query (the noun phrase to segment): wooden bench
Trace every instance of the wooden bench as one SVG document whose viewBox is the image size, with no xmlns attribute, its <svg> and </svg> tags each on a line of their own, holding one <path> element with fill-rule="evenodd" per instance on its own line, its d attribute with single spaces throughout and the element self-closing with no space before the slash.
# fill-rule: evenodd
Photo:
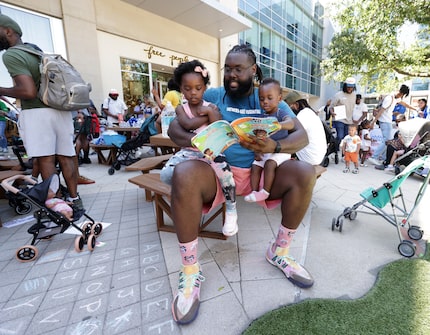
<svg viewBox="0 0 430 335">
<path fill-rule="evenodd" d="M 152 170 L 154 169 L 158 169 L 162 168 L 165 164 L 172 156 L 172 154 L 166 154 L 164 155 L 155 156 L 151 157 L 147 157 L 143 158 L 136 162 L 130 165 L 125 167 L 126 172 L 127 171 L 140 171 L 143 173 L 148 173 Z"/>
<path fill-rule="evenodd" d="M 99 164 L 109 165 L 113 165 L 112 164 L 116 158 L 118 150 L 118 149 L 119 148 L 114 145 L 99 144 L 95 144 L 91 143 L 90 146 L 97 154 Z M 105 150 L 109 150 L 109 153 L 107 157 L 103 154 L 104 149 Z"/>
<path fill-rule="evenodd" d="M 166 225 L 164 221 L 164 213 L 172 218 L 170 202 L 171 190 L 171 186 L 164 183 L 160 180 L 160 175 L 156 173 L 146 173 L 129 179 L 129 182 L 133 183 L 141 188 L 145 189 L 147 195 L 152 193 L 153 195 L 149 201 L 154 200 L 156 220 L 158 231 L 175 232 L 174 226 Z M 225 218 L 225 206 L 224 204 L 217 210 L 207 218 L 203 216 L 198 235 L 201 237 L 205 237 L 225 240 L 228 238 L 219 232 L 208 231 L 204 229 L 220 215 L 222 215 L 222 221 L 224 224 Z M 148 197 L 146 199 L 148 202 Z"/>
<path fill-rule="evenodd" d="M 320 165 L 314 165 L 315 170 L 316 174 L 316 178 L 319 178 L 323 173 L 327 171 L 327 168 L 324 167 Z"/>
</svg>

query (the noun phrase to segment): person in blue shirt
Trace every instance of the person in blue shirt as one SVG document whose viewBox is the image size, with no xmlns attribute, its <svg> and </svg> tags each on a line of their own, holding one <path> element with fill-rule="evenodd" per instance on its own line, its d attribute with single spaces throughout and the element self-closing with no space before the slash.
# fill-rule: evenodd
<svg viewBox="0 0 430 335">
<path fill-rule="evenodd" d="M 406 111 L 406 107 L 398 103 L 395 106 L 394 110 L 393 108 L 393 113 L 392 120 L 395 121 L 397 120 L 397 116 L 400 115 L 404 115 Z"/>
<path fill-rule="evenodd" d="M 201 221 L 201 215 L 225 201 L 221 187 L 212 168 L 205 161 L 191 160 L 180 163 L 175 167 L 172 179 L 171 200 L 172 216 L 179 244 L 182 266 L 179 275 L 178 291 L 173 300 L 172 307 L 173 319 L 180 324 L 190 323 L 196 318 L 200 303 L 200 288 L 204 279 L 197 255 L 199 226 Z M 308 208 L 316 179 L 314 167 L 306 162 L 290 160 L 284 162 L 277 168 L 273 186 L 267 199 L 258 203 L 268 208 L 281 205 L 282 217 L 281 224 L 275 240 L 268 248 L 265 255 L 268 262 L 280 269 L 293 284 L 303 288 L 311 287 L 314 281 L 310 273 L 289 254 L 289 248 L 295 233 Z M 217 106 L 224 120 L 231 121 L 244 116 L 261 117 L 264 112 L 260 107 L 258 89 L 254 87 L 254 80 L 262 81 L 262 71 L 256 63 L 256 57 L 252 49 L 246 45 L 236 45 L 227 54 L 224 66 L 224 86 L 207 90 L 204 95 L 204 99 Z M 276 141 L 270 138 L 260 139 L 252 135 L 252 142 L 243 142 L 231 146 L 224 153 L 231 167 L 236 183 L 236 191 L 239 196 L 251 193 L 251 168 L 254 158 L 254 152 L 269 153 L 294 153 L 309 144 L 306 132 L 286 103 L 282 101 L 278 108 L 288 111 L 294 122 L 294 127 L 287 138 Z M 169 126 L 169 135 L 175 143 L 182 147 L 190 146 L 193 134 L 181 127 L 176 119 Z"/>
</svg>

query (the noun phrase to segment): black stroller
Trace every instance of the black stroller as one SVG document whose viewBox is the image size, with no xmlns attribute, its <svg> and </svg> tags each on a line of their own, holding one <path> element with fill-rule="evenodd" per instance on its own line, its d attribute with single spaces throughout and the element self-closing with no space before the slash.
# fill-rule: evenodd
<svg viewBox="0 0 430 335">
<path fill-rule="evenodd" d="M 38 257 L 38 250 L 36 246 L 41 240 L 47 240 L 58 234 L 63 233 L 70 228 L 75 229 L 80 235 L 76 237 L 74 245 L 77 252 L 82 251 L 85 243 L 90 251 L 94 250 L 96 243 L 96 238 L 102 231 L 103 227 L 100 222 L 96 222 L 84 212 L 78 219 L 74 218 L 70 220 L 64 215 L 46 207 L 44 202 L 47 198 L 49 189 L 53 191 L 60 186 L 59 175 L 55 174 L 39 184 L 29 176 L 23 175 L 19 175 L 13 176 L 2 181 L 1 186 L 5 189 L 6 193 L 12 193 L 18 197 L 25 200 L 25 202 L 37 207 L 37 209 L 34 213 L 37 222 L 28 229 L 28 233 L 33 235 L 31 243 L 20 247 L 16 252 L 16 257 L 19 261 L 24 262 L 32 261 Z M 80 226 L 75 222 L 85 215 L 86 219 Z"/>
<path fill-rule="evenodd" d="M 146 143 L 149 143 L 149 137 L 158 133 L 157 129 L 155 127 L 155 122 L 159 116 L 159 112 L 146 119 L 140 128 L 138 135 L 128 140 L 119 146 L 119 148 L 116 157 L 113 161 L 112 165 L 109 169 L 107 174 L 112 175 L 115 173 L 115 170 L 120 170 L 122 165 L 127 166 L 132 164 L 141 158 L 135 158 L 136 151 L 142 146 Z"/>
<path fill-rule="evenodd" d="M 326 168 L 329 164 L 329 160 L 330 162 L 329 156 L 334 153 L 334 158 L 335 164 L 339 164 L 339 160 L 338 153 L 336 147 L 336 139 L 332 131 L 329 127 L 326 122 L 322 121 L 322 125 L 323 124 L 326 137 L 327 145 L 327 150 L 324 158 L 321 164 L 320 165 Z"/>
</svg>

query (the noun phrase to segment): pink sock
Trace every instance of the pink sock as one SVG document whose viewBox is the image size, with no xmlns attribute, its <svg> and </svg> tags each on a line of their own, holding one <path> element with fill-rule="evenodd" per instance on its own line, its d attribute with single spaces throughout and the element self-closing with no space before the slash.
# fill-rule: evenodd
<svg viewBox="0 0 430 335">
<path fill-rule="evenodd" d="M 296 231 L 295 229 L 293 230 L 285 227 L 281 225 L 279 229 L 277 237 L 275 242 L 274 245 L 275 248 L 279 247 L 280 248 L 288 250 L 290 243 L 293 238 Z M 277 250 L 272 250 L 275 251 Z"/>
<path fill-rule="evenodd" d="M 191 265 L 195 264 L 197 261 L 197 254 L 198 238 L 196 238 L 196 239 L 190 242 L 186 243 L 179 243 L 179 248 L 180 250 L 182 263 L 184 266 Z"/>
</svg>

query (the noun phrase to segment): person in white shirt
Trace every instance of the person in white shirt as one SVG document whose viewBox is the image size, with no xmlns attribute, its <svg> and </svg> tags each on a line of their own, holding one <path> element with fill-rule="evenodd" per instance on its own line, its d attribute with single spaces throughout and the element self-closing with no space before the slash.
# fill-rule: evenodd
<svg viewBox="0 0 430 335">
<path fill-rule="evenodd" d="M 309 144 L 302 149 L 296 152 L 298 159 L 313 165 L 319 165 L 323 160 L 327 150 L 327 143 L 324 128 L 322 122 L 313 109 L 309 105 L 306 99 L 302 97 L 297 91 L 291 91 L 286 95 L 285 101 L 297 116 L 297 118 L 300 122 L 305 130 L 307 135 Z"/>
<path fill-rule="evenodd" d="M 392 119 L 393 111 L 397 103 L 402 105 L 410 109 L 416 109 L 407 103 L 401 100 L 409 95 L 409 87 L 406 85 L 401 85 L 400 89 L 396 93 L 385 96 L 382 102 L 382 106 L 377 110 L 375 115 L 371 123 L 371 128 L 373 128 L 376 122 L 379 121 L 379 126 L 382 132 L 383 140 L 380 144 L 374 151 L 372 156 L 367 160 L 371 163 L 375 165 L 381 165 L 386 158 L 386 142 L 392 138 L 392 132 L 393 128 L 392 123 Z"/>
<path fill-rule="evenodd" d="M 103 112 L 107 115 L 107 120 L 108 124 L 119 124 L 122 120 L 122 119 L 127 113 L 128 108 L 127 107 L 123 100 L 118 98 L 119 94 L 116 89 L 111 89 L 108 97 L 104 101 L 102 107 Z"/>
<path fill-rule="evenodd" d="M 356 103 L 354 107 L 353 114 L 353 123 L 356 125 L 360 125 L 363 120 L 367 118 L 368 109 L 367 105 L 363 102 L 362 101 L 362 95 L 357 93 L 356 98 Z"/>
</svg>

